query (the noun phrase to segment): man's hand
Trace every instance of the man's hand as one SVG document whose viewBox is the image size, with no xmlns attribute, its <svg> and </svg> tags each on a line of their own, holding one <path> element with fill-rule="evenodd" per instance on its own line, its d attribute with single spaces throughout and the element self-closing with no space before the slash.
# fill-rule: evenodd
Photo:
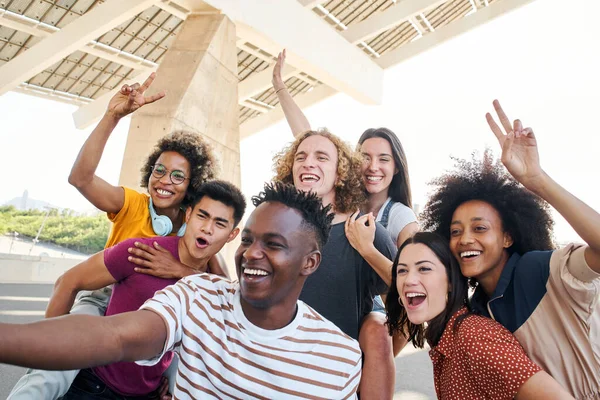
<svg viewBox="0 0 600 400">
<path fill-rule="evenodd" d="M 149 88 L 155 78 L 156 74 L 152 73 L 141 86 L 138 82 L 132 85 L 123 85 L 119 92 L 113 96 L 108 105 L 107 114 L 116 118 L 119 119 L 133 112 L 147 104 L 150 104 L 164 97 L 166 93 L 162 91 L 152 96 L 144 96 L 145 91 Z"/>
<path fill-rule="evenodd" d="M 180 279 L 187 276 L 203 272 L 205 271 L 195 270 L 177 261 L 169 251 L 163 248 L 155 241 L 152 247 L 139 242 L 134 242 L 135 247 L 128 248 L 129 253 L 133 254 L 127 259 L 139 266 L 135 268 L 136 272 L 154 276 L 159 278 L 168 279 Z"/>
</svg>

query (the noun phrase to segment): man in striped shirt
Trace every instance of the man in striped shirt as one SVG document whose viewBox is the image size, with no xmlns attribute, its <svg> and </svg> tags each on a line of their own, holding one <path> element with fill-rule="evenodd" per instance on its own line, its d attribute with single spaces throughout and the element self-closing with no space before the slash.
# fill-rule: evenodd
<svg viewBox="0 0 600 400">
<path fill-rule="evenodd" d="M 235 256 L 239 284 L 212 275 L 202 274 L 186 278 L 158 293 L 137 311 L 104 318 L 76 315 L 24 325 L 0 324 L 0 362 L 47 369 L 80 368 L 120 361 L 145 360 L 138 363 L 152 365 L 167 351 L 178 351 L 180 359 L 174 399 L 217 398 L 297 399 L 302 398 L 340 399 L 355 398 L 360 377 L 361 355 L 359 344 L 298 299 L 306 278 L 318 268 L 321 258 L 321 249 L 327 240 L 332 219 L 315 194 L 299 192 L 291 186 L 279 183 L 265 186 L 265 191 L 252 199 L 256 207 L 242 232 L 242 242 Z"/>
</svg>

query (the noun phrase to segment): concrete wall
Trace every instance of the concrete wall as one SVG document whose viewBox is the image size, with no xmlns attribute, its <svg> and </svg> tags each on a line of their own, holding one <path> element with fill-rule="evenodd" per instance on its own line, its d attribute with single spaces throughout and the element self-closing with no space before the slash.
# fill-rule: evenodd
<svg viewBox="0 0 600 400">
<path fill-rule="evenodd" d="M 54 283 L 59 276 L 69 269 L 81 262 L 81 260 L 62 258 L 56 258 L 41 256 L 32 256 L 9 254 L 0 254 L 0 282 L 5 283 Z"/>
</svg>

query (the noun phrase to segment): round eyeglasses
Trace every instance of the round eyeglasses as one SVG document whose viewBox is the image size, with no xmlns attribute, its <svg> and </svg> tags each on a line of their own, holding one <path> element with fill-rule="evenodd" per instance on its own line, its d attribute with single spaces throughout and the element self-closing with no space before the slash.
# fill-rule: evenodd
<svg viewBox="0 0 600 400">
<path fill-rule="evenodd" d="M 179 170 L 172 170 L 169 175 L 171 182 L 176 185 L 182 184 L 187 178 L 183 172 Z M 155 164 L 152 170 L 152 174 L 155 178 L 159 179 L 166 175 L 169 171 L 164 165 L 160 164 Z"/>
</svg>

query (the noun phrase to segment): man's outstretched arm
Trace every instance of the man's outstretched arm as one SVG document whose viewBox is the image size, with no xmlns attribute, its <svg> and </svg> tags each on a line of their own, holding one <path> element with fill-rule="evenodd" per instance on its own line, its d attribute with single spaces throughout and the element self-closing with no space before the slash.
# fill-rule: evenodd
<svg viewBox="0 0 600 400">
<path fill-rule="evenodd" d="M 80 315 L 72 315 L 49 319 L 29 324 L 0 324 L 0 362 L 24 367 L 49 370 L 61 370 L 80 369 L 122 361 L 132 361 L 148 359 L 160 354 L 167 338 L 167 328 L 161 317 L 152 311 L 140 310 L 107 317 L 100 317 Z"/>
</svg>

